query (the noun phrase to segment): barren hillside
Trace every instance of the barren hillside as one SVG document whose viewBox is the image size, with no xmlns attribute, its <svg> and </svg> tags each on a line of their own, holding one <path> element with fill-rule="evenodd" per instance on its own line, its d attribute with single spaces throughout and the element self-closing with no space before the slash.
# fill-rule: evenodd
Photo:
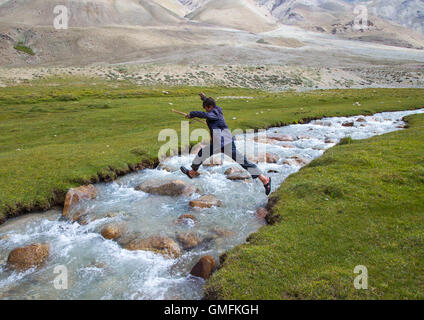
<svg viewBox="0 0 424 320">
<path fill-rule="evenodd" d="M 0 66 L 83 66 L 100 63 L 105 64 L 130 63 L 157 64 L 169 63 L 174 64 L 296 65 L 320 67 L 355 67 L 397 64 L 421 64 L 424 60 L 423 50 L 415 50 L 424 47 L 423 35 L 376 17 L 370 17 L 370 28 L 366 30 L 353 30 L 352 23 L 354 16 L 350 10 L 351 5 L 340 0 L 292 0 L 288 1 L 236 0 L 201 0 L 197 1 L 173 0 L 32 0 L 4 0 L 0 5 Z M 70 28 L 66 30 L 54 30 L 53 25 L 53 7 L 58 4 L 65 4 L 70 10 Z M 306 18 L 288 27 L 289 20 L 276 23 L 275 19 L 280 17 L 276 12 L 287 8 Z"/>
<path fill-rule="evenodd" d="M 53 22 L 55 15 L 53 11 L 56 5 L 63 5 L 67 7 L 70 15 L 69 22 L 69 27 L 107 26 L 112 25 L 159 25 L 180 23 L 181 19 L 177 15 L 159 4 L 161 2 L 166 5 L 170 6 L 171 1 L 125 0 L 121 0 L 117 1 L 113 0 L 9 0 L 0 6 L 0 22 L 19 23 L 34 26 L 53 26 Z"/>
<path fill-rule="evenodd" d="M 277 28 L 274 20 L 268 12 L 259 8 L 253 0 L 210 0 L 188 15 L 187 17 L 194 21 L 203 22 L 214 25 L 222 26 L 254 32 L 262 32 Z"/>
</svg>

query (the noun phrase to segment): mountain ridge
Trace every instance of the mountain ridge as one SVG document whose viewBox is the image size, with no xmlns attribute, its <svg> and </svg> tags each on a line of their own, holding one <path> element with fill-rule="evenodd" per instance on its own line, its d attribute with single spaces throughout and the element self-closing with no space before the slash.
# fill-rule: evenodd
<svg viewBox="0 0 424 320">
<path fill-rule="evenodd" d="M 424 48 L 424 36 L 399 25 L 371 16 L 366 30 L 355 30 L 353 22 L 356 15 L 351 11 L 352 4 L 345 4 L 340 0 L 297 0 L 295 6 L 290 6 L 290 11 L 282 12 L 283 16 L 289 16 L 288 21 L 278 20 L 278 15 L 273 16 L 263 5 L 276 9 L 295 3 L 293 0 L 276 2 L 267 2 L 263 0 L 211 0 L 207 1 L 165 0 L 11 0 L 3 2 L 0 9 L 0 65 L 32 65 L 110 63 L 155 63 L 260 64 L 349 65 L 383 63 L 390 61 L 407 61 L 422 63 L 422 51 L 416 50 Z M 57 31 L 53 26 L 53 7 L 58 4 L 67 5 L 71 11 L 70 28 Z M 31 49 L 35 55 L 29 55 L 14 48 L 19 43 Z M 311 11 L 311 5 L 318 5 L 319 9 Z M 190 11 L 189 6 L 198 8 Z"/>
<path fill-rule="evenodd" d="M 316 12 L 324 11 L 328 15 L 335 14 L 336 16 L 342 13 L 354 16 L 354 10 L 356 6 L 361 5 L 367 7 L 369 15 L 392 22 L 421 33 L 424 32 L 424 0 L 391 0 L 390 2 L 385 0 L 254 0 L 258 6 L 267 10 L 270 14 L 283 23 L 294 24 L 298 21 L 310 17 L 303 17 L 302 14 L 296 12 L 296 9 L 305 10 Z M 191 12 L 207 4 L 211 0 L 177 0 Z"/>
</svg>

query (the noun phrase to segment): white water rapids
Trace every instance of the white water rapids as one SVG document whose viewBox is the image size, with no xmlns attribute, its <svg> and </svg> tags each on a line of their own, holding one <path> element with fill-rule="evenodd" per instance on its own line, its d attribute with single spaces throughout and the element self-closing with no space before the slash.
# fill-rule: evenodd
<svg viewBox="0 0 424 320">
<path fill-rule="evenodd" d="M 142 171 L 125 176 L 112 183 L 98 184 L 99 196 L 94 200 L 80 203 L 99 219 L 84 226 L 63 220 L 59 210 L 51 210 L 45 213 L 31 214 L 10 220 L 0 227 L 0 299 L 201 299 L 204 281 L 189 275 L 190 269 L 203 255 L 213 255 L 219 262 L 219 255 L 244 242 L 249 235 L 265 224 L 255 216 L 256 208 L 265 206 L 267 201 L 262 184 L 258 180 L 251 183 L 229 181 L 224 174 L 225 170 L 235 165 L 230 161 L 225 161 L 223 166 L 201 169 L 202 177 L 191 181 L 178 171 L 170 172 L 158 169 Z M 424 109 L 410 111 L 381 113 L 373 116 L 341 117 L 327 118 L 306 124 L 272 128 L 267 131 L 268 136 L 279 135 L 289 135 L 295 138 L 295 142 L 282 142 L 278 145 L 267 145 L 267 151 L 279 155 L 281 159 L 277 164 L 260 163 L 259 166 L 265 173 L 273 169 L 279 173 L 271 173 L 274 191 L 290 175 L 298 171 L 302 166 L 295 161 L 283 163 L 292 156 L 299 156 L 308 162 L 323 155 L 325 151 L 333 146 L 342 138 L 349 136 L 355 139 L 362 139 L 402 129 L 403 117 L 413 114 L 424 113 Z M 191 251 L 185 251 L 179 259 L 168 259 L 154 253 L 142 251 L 129 252 L 113 241 L 104 239 L 98 232 L 102 227 L 110 222 L 125 222 L 128 226 L 128 232 L 135 232 L 144 237 L 159 235 L 175 238 L 177 233 L 194 230 L 207 240 Z M 189 201 L 198 198 L 199 194 L 188 197 L 166 197 L 146 194 L 140 191 L 135 191 L 134 187 L 151 178 L 184 180 L 198 187 L 201 194 L 213 194 L 225 204 L 221 207 L 194 212 L 189 209 Z M 37 242 L 50 243 L 50 255 L 46 264 L 40 269 L 32 269 L 21 273 L 9 270 L 5 264 L 10 250 Z M 55 267 L 65 265 L 68 271 L 68 290 L 58 290 L 54 287 Z M 177 169 L 182 165 L 189 166 L 193 156 L 168 158 L 166 166 Z M 185 212 L 196 215 L 199 224 L 179 226 L 174 221 Z M 231 232 L 229 237 L 214 238 L 210 236 L 217 227 Z M 237 146 L 242 147 L 245 138 L 251 141 L 252 136 L 237 136 Z M 341 124 L 354 121 L 354 127 L 346 127 Z M 288 143 L 295 148 L 287 148 Z"/>
</svg>

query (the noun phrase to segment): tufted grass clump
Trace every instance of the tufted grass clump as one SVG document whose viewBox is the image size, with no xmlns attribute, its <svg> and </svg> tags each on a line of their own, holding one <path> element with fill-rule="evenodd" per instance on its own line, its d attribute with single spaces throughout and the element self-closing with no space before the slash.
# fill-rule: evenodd
<svg viewBox="0 0 424 320">
<path fill-rule="evenodd" d="M 21 52 L 34 56 L 35 54 L 35 53 L 31 48 L 27 46 L 22 42 L 18 42 L 14 47 L 14 49 L 20 52 Z"/>
<path fill-rule="evenodd" d="M 351 144 L 355 141 L 349 136 L 347 137 L 342 138 L 340 142 L 339 141 L 339 145 L 346 145 Z"/>
</svg>

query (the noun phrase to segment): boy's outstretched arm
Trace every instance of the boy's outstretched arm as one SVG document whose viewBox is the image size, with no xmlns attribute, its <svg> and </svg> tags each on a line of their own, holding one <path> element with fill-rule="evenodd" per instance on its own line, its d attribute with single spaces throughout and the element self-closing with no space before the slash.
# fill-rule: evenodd
<svg viewBox="0 0 424 320">
<path fill-rule="evenodd" d="M 212 111 L 210 112 L 193 111 L 188 114 L 188 118 L 201 118 L 209 120 L 214 121 L 218 120 L 219 118 L 216 113 Z"/>
</svg>

